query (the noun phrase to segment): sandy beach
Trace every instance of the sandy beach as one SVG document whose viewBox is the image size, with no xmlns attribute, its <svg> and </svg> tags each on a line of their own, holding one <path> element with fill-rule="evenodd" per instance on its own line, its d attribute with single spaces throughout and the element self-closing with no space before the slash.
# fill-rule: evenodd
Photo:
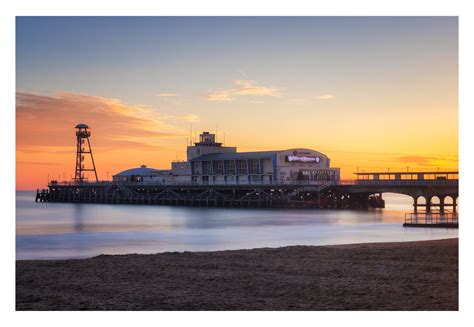
<svg viewBox="0 0 474 327">
<path fill-rule="evenodd" d="M 32 260 L 16 262 L 16 310 L 23 310 L 458 310 L 458 238 L 445 240 L 396 243 L 383 243 L 329 246 L 296 246 L 233 251 L 168 253 L 148 255 L 103 255 L 88 259 L 70 260 Z"/>
</svg>

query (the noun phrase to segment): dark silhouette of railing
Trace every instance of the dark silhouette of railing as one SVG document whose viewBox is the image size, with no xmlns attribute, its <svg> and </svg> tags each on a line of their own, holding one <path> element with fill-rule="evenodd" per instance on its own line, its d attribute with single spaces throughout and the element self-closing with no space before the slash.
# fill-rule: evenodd
<svg viewBox="0 0 474 327">
<path fill-rule="evenodd" d="M 454 225 L 458 224 L 458 213 L 447 212 L 441 213 L 443 212 L 420 212 L 416 213 L 405 213 L 405 225 L 417 225 L 424 224 L 428 225 L 443 224 L 454 224 Z"/>
</svg>

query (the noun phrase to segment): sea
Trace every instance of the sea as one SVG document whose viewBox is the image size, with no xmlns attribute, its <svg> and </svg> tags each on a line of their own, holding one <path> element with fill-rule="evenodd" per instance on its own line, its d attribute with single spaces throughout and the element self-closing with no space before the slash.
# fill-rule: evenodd
<svg viewBox="0 0 474 327">
<path fill-rule="evenodd" d="M 412 211 L 412 199 L 407 196 L 392 194 L 384 194 L 386 208 L 364 210 L 286 209 L 210 208 L 147 205 L 74 204 L 56 203 L 35 203 L 35 192 L 27 191 L 16 191 L 16 259 L 63 259 L 86 258 L 104 254 L 125 254 L 134 253 L 147 254 L 167 252 L 230 250 L 299 245 L 325 245 L 379 242 L 394 242 L 458 238 L 458 229 L 402 227 L 405 213 Z"/>
</svg>

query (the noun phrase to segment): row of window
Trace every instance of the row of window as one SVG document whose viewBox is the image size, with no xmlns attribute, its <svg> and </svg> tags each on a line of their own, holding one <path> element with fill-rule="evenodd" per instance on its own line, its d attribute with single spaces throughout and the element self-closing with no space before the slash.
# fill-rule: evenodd
<svg viewBox="0 0 474 327">
<path fill-rule="evenodd" d="M 249 176 L 244 177 L 234 176 L 227 176 L 225 180 L 227 182 L 241 182 L 250 181 L 254 182 L 261 181 L 265 179 L 267 181 L 271 181 L 275 180 L 273 175 L 269 175 L 265 177 L 258 175 L 251 175 Z M 216 181 L 216 176 L 204 176 L 200 177 L 194 176 L 193 175 L 192 180 L 194 182 L 202 181 L 203 182 Z"/>
<path fill-rule="evenodd" d="M 231 160 L 225 161 L 225 163 L 227 170 L 227 174 L 233 175 L 235 174 L 260 173 L 260 164 L 258 159 L 251 159 L 249 160 Z M 202 161 L 202 172 L 204 175 L 208 175 L 212 174 L 212 161 Z M 216 168 L 215 174 L 222 175 L 224 174 L 224 161 L 217 161 L 216 162 L 215 170 Z"/>
</svg>

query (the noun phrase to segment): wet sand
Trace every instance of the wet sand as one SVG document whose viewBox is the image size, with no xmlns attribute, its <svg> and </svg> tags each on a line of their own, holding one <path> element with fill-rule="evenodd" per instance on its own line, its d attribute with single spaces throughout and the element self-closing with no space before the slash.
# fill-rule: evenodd
<svg viewBox="0 0 474 327">
<path fill-rule="evenodd" d="M 458 239 L 396 243 L 380 243 L 333 246 L 296 246 L 233 251 L 168 253 L 149 255 L 103 255 L 88 259 L 72 260 L 34 260 L 16 262 L 16 310 L 23 310 L 458 310 Z"/>
</svg>

